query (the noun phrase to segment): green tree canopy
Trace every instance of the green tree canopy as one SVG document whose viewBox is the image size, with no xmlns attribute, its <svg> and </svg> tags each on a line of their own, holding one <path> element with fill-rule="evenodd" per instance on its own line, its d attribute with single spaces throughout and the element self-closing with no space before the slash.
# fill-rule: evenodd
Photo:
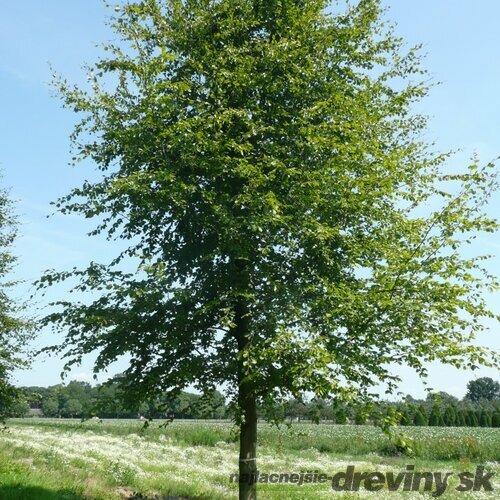
<svg viewBox="0 0 500 500">
<path fill-rule="evenodd" d="M 443 422 L 445 426 L 449 426 L 452 427 L 457 425 L 458 423 L 456 408 L 452 405 L 450 405 L 446 407 L 446 408 L 443 415 Z"/>
<path fill-rule="evenodd" d="M 499 411 L 495 411 L 492 416 L 492 426 L 496 428 L 499 428 L 500 426 L 500 413 Z"/>
<path fill-rule="evenodd" d="M 483 408 L 480 413 L 479 419 L 478 419 L 480 427 L 491 427 L 492 425 L 492 416 L 490 412 Z"/>
<path fill-rule="evenodd" d="M 426 417 L 419 408 L 416 412 L 414 416 L 414 425 L 417 426 L 426 426 L 428 422 Z"/>
<path fill-rule="evenodd" d="M 467 392 L 465 398 L 475 402 L 477 402 L 483 399 L 488 400 L 492 400 L 500 397 L 500 383 L 496 381 L 489 377 L 482 377 L 475 380 L 471 380 L 467 385 Z"/>
<path fill-rule="evenodd" d="M 434 405 L 431 410 L 429 417 L 429 425 L 432 426 L 440 426 L 444 425 L 443 418 L 441 412 L 441 411 L 438 405 Z"/>
<path fill-rule="evenodd" d="M 81 403 L 78 399 L 72 399 L 68 399 L 64 405 L 62 409 L 62 412 L 64 416 L 73 418 L 73 417 L 82 415 L 83 407 Z"/>
<path fill-rule="evenodd" d="M 45 400 L 42 405 L 42 411 L 45 417 L 55 417 L 59 416 L 59 410 L 60 412 L 59 403 L 57 399 L 58 398 L 52 397 Z"/>
<path fill-rule="evenodd" d="M 426 118 L 412 113 L 412 104 L 427 94 L 417 49 L 408 49 L 385 23 L 378 0 L 361 0 L 347 7 L 318 0 L 146 0 L 126 2 L 111 23 L 117 42 L 106 46 L 106 55 L 89 69 L 89 88 L 76 88 L 61 78 L 55 81 L 65 105 L 83 116 L 72 137 L 76 160 L 92 159 L 101 175 L 98 180 L 85 182 L 56 203 L 62 213 L 76 213 L 98 220 L 95 232 L 124 241 L 128 247 L 109 264 L 92 262 L 87 269 L 49 273 L 41 279 L 41 287 L 73 277 L 80 281 L 75 290 L 95 292 L 87 301 L 60 301 L 45 320 L 67 336 L 57 348 L 73 365 L 87 353 L 98 352 L 95 371 L 102 370 L 122 355 L 130 355 L 130 365 L 122 378 L 126 398 L 131 404 L 167 389 L 174 395 L 191 383 L 204 393 L 224 386 L 236 409 L 240 426 L 240 473 L 255 472 L 256 402 L 279 401 L 311 391 L 317 398 L 370 399 L 373 387 L 384 383 L 391 393 L 400 381 L 390 365 L 407 364 L 425 377 L 425 362 L 441 361 L 470 368 L 491 362 L 487 352 L 470 343 L 491 315 L 480 290 L 495 283 L 477 258 L 465 258 L 459 249 L 479 231 L 493 231 L 498 225 L 481 211 L 496 183 L 492 164 L 481 168 L 475 160 L 464 172 L 445 173 L 443 166 L 449 155 L 437 153 L 421 140 Z M 241 498 L 254 498 L 255 487 L 242 485 Z"/>
<path fill-rule="evenodd" d="M 21 399 L 19 392 L 10 384 L 10 375 L 12 370 L 27 364 L 22 352 L 30 335 L 30 323 L 22 316 L 23 306 L 12 299 L 11 290 L 16 283 L 7 278 L 16 262 L 16 258 L 12 253 L 12 246 L 17 235 L 17 221 L 13 211 L 13 206 L 6 190 L 0 190 L 0 421 L 11 414 L 14 407 L 20 409 L 18 405 Z"/>
</svg>

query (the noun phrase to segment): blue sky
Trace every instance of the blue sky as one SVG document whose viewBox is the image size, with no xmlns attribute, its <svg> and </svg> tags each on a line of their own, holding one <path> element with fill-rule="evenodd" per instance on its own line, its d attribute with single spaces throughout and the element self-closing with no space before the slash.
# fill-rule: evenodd
<svg viewBox="0 0 500 500">
<path fill-rule="evenodd" d="M 86 178 L 92 177 L 92 165 L 70 168 L 69 135 L 77 117 L 63 109 L 49 87 L 51 72 L 49 64 L 75 84 L 86 81 L 82 63 L 94 61 L 99 53 L 95 45 L 113 37 L 104 22 L 109 12 L 100 0 L 26 0 L 3 4 L 0 22 L 0 164 L 4 172 L 3 185 L 10 187 L 21 222 L 20 238 L 15 248 L 20 260 L 14 276 L 26 281 L 15 290 L 19 300 L 27 299 L 32 289 L 30 284 L 47 268 L 66 269 L 87 264 L 90 260 L 107 261 L 116 252 L 104 239 L 88 238 L 86 233 L 93 225 L 76 217 L 45 217 L 52 212 L 49 203 Z M 484 0 L 474 3 L 467 0 L 385 0 L 390 9 L 387 17 L 398 24 L 398 32 L 411 44 L 424 43 L 425 65 L 436 82 L 442 82 L 417 109 L 431 116 L 427 139 L 435 140 L 440 150 L 462 149 L 450 163 L 450 168 L 463 166 L 475 151 L 484 162 L 500 155 L 500 98 L 497 91 L 500 78 L 500 32 L 497 25 L 500 14 L 500 1 Z M 433 364 L 430 368 L 429 385 L 462 397 L 467 380 L 482 375 L 497 377 L 496 371 L 486 370 L 472 374 Z M 16 383 L 24 385 L 43 385 L 59 383 L 62 362 L 55 358 L 37 360 L 30 371 L 16 372 Z M 500 267 L 500 234 L 480 238 L 476 249 L 495 254 L 489 268 L 496 273 Z M 424 395 L 423 386 L 410 370 L 400 369 L 404 379 L 402 390 L 417 396 Z M 491 333 L 479 339 L 482 344 L 499 348 L 499 327 L 494 324 Z M 90 380 L 90 360 L 72 373 L 72 378 Z M 500 314 L 499 294 L 487 298 L 496 314 Z M 45 331 L 35 343 L 39 346 L 55 340 Z M 500 210 L 500 198 L 497 193 L 490 208 L 492 214 Z"/>
</svg>

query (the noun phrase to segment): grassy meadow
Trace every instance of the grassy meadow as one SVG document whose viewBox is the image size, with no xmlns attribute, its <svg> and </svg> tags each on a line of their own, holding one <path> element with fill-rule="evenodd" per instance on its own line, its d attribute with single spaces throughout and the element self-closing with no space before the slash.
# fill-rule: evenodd
<svg viewBox="0 0 500 500">
<path fill-rule="evenodd" d="M 151 498 L 228 499 L 237 497 L 237 484 L 229 482 L 229 475 L 237 472 L 237 433 L 229 422 L 176 421 L 164 428 L 155 421 L 146 429 L 140 421 L 89 421 L 49 419 L 9 420 L 7 429 L 0 434 L 0 500 L 47 499 L 92 499 Z M 439 498 L 498 498 L 499 481 L 493 476 L 494 492 L 458 492 L 454 489 L 458 483 L 457 473 L 476 470 L 476 465 L 483 465 L 486 472 L 500 472 L 500 429 L 478 428 L 410 427 L 400 429 L 410 438 L 413 452 L 410 456 L 402 450 L 397 438 L 389 439 L 376 428 L 369 426 L 295 424 L 289 429 L 285 426 L 280 429 L 260 423 L 258 468 L 261 473 L 316 471 L 330 476 L 353 464 L 357 471 L 401 473 L 409 463 L 415 466 L 416 471 L 454 472 L 445 493 Z M 333 492 L 329 482 L 302 484 L 259 484 L 259 497 L 273 499 L 360 498 L 431 498 L 430 492 L 377 491 Z"/>
</svg>

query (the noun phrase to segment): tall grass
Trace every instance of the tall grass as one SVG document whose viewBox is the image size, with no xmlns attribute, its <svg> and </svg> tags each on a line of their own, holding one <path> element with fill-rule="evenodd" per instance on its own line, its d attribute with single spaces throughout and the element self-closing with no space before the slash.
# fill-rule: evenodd
<svg viewBox="0 0 500 500">
<path fill-rule="evenodd" d="M 377 428 L 370 426 L 295 424 L 289 428 L 285 425 L 278 428 L 262 423 L 259 427 L 259 446 L 271 449 L 278 453 L 314 449 L 326 453 L 357 456 L 369 454 L 390 455 L 396 456 L 408 453 Z M 147 440 L 156 441 L 166 439 L 181 445 L 194 446 L 214 446 L 222 442 L 230 444 L 236 443 L 238 439 L 237 429 L 229 422 L 195 421 L 176 421 L 165 426 L 160 422 L 153 422 L 146 428 L 142 422 L 129 420 L 104 420 L 103 422 L 54 419 L 25 419 L 9 421 L 11 426 L 34 425 L 42 428 L 72 432 L 90 432 L 124 436 L 132 434 L 138 434 Z M 409 437 L 414 456 L 425 459 L 441 460 L 500 461 L 500 429 L 485 428 L 411 427 L 398 429 Z"/>
</svg>

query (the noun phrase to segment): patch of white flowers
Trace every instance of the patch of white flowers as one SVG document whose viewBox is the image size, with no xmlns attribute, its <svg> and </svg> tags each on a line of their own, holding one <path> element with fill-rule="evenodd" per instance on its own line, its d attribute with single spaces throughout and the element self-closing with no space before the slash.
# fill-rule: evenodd
<svg viewBox="0 0 500 500">
<path fill-rule="evenodd" d="M 229 483 L 229 475 L 237 472 L 238 457 L 236 445 L 220 441 L 214 446 L 185 446 L 172 442 L 170 438 L 161 437 L 156 441 L 145 439 L 137 434 L 121 436 L 91 432 L 77 432 L 70 430 L 48 430 L 40 427 L 14 426 L 0 438 L 11 446 L 22 448 L 43 457 L 57 457 L 62 467 L 78 467 L 102 472 L 119 484 L 140 484 L 152 489 L 187 486 L 201 495 L 209 493 L 216 498 L 234 498 L 237 485 Z M 375 463 L 357 458 L 339 460 L 333 459 L 331 454 L 321 453 L 315 449 L 303 450 L 299 453 L 279 453 L 265 446 L 265 442 L 259 451 L 258 471 L 278 473 L 282 472 L 319 471 L 330 475 L 345 470 L 348 465 L 355 465 L 358 471 L 396 471 L 399 466 Z M 319 484 L 289 485 L 287 490 L 297 495 L 307 490 L 317 498 L 358 498 L 395 499 L 401 497 L 406 499 L 423 498 L 418 492 L 396 492 L 380 491 L 372 493 L 363 490 L 341 496 L 331 490 L 328 483 Z M 277 498 L 278 489 L 269 486 L 262 489 L 263 497 Z M 466 500 L 468 496 L 451 490 L 446 492 L 441 498 L 457 497 Z M 474 498 L 497 498 L 497 491 L 488 494 L 475 492 Z M 498 471 L 500 465 L 496 462 L 488 462 L 487 467 Z"/>
</svg>

